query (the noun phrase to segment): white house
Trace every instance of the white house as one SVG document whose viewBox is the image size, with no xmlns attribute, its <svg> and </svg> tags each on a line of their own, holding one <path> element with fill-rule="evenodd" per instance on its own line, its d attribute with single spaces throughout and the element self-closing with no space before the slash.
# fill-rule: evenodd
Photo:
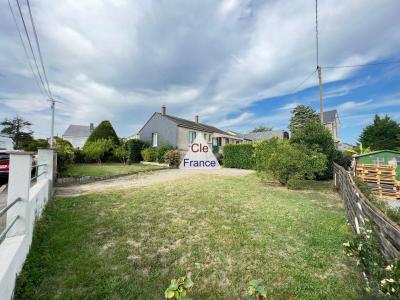
<svg viewBox="0 0 400 300">
<path fill-rule="evenodd" d="M 84 145 L 86 141 L 94 129 L 94 126 L 91 122 L 89 126 L 81 125 L 69 125 L 69 126 L 62 136 L 63 139 L 69 141 L 75 149 L 76 148 L 82 148 Z"/>
</svg>

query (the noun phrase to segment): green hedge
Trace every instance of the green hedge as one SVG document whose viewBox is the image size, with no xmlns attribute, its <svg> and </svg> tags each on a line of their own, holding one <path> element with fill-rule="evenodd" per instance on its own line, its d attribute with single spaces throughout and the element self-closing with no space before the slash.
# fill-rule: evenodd
<svg viewBox="0 0 400 300">
<path fill-rule="evenodd" d="M 223 166 L 231 168 L 252 169 L 256 168 L 255 167 L 255 161 L 253 156 L 254 150 L 253 144 L 247 143 L 249 144 L 228 144 L 224 146 L 223 151 Z"/>
<path fill-rule="evenodd" d="M 133 163 L 137 163 L 143 160 L 143 158 L 141 152 L 143 150 L 150 147 L 151 146 L 147 143 L 141 140 L 137 139 L 127 140 L 127 145 L 129 153 L 129 158 Z"/>
</svg>

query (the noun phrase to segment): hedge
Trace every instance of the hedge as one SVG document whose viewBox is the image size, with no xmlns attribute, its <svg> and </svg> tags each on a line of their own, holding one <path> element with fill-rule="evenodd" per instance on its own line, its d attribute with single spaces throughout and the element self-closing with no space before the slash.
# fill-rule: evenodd
<svg viewBox="0 0 400 300">
<path fill-rule="evenodd" d="M 223 166 L 230 168 L 253 169 L 255 168 L 255 161 L 253 156 L 254 150 L 253 144 L 247 143 L 249 144 L 228 144 L 223 147 Z"/>
<path fill-rule="evenodd" d="M 137 163 L 143 160 L 143 158 L 141 152 L 141 151 L 150 146 L 149 144 L 141 140 L 137 139 L 132 139 L 127 141 L 127 145 L 129 153 L 129 158 L 133 163 Z"/>
</svg>

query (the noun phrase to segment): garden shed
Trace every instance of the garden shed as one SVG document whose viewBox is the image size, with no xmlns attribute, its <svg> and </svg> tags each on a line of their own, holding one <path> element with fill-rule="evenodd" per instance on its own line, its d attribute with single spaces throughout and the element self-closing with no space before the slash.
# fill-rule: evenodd
<svg viewBox="0 0 400 300">
<path fill-rule="evenodd" d="M 365 154 L 355 156 L 356 163 L 357 165 L 362 164 L 388 165 L 392 165 L 396 164 L 397 165 L 396 172 L 396 179 L 400 181 L 400 152 L 398 151 L 386 150 L 379 150 L 381 151 L 376 151 Z"/>
</svg>

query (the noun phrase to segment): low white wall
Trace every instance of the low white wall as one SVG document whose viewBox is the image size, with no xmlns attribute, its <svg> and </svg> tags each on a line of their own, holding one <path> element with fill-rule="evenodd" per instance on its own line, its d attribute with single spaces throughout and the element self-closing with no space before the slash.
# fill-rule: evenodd
<svg viewBox="0 0 400 300">
<path fill-rule="evenodd" d="M 46 165 L 39 168 L 39 172 L 43 172 L 34 185 L 31 186 L 31 159 L 30 154 L 10 155 L 10 170 L 8 202 L 9 204 L 18 197 L 22 199 L 14 205 L 7 213 L 7 225 L 11 222 L 16 215 L 20 217 L 8 233 L 6 238 L 0 245 L 0 300 L 7 300 L 12 299 L 15 286 L 15 280 L 22 268 L 30 249 L 35 222 L 42 214 L 51 194 L 53 171 L 52 160 L 47 158 L 53 155 L 53 150 L 46 150 L 44 151 L 39 151 L 39 156 L 38 163 L 45 161 Z M 28 175 L 25 173 L 28 169 Z"/>
</svg>

